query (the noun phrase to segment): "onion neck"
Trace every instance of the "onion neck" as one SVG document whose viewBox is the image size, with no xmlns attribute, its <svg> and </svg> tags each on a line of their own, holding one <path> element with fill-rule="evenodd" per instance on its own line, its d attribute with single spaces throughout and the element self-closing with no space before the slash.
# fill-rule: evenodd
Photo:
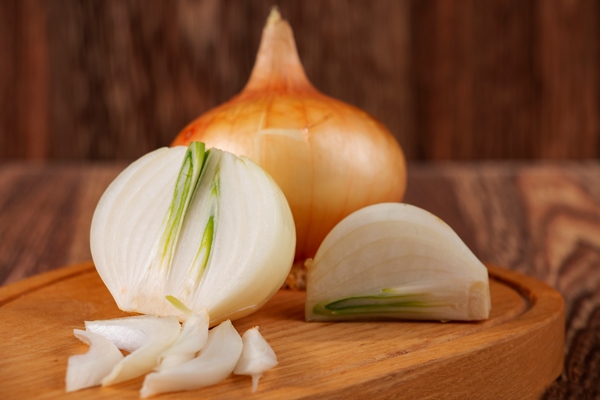
<svg viewBox="0 0 600 400">
<path fill-rule="evenodd" d="M 249 80 L 241 94 L 252 94 L 258 92 L 303 93 L 318 93 L 307 78 L 299 58 L 291 27 L 287 21 L 283 20 L 277 8 L 273 8 L 267 20 L 266 26 L 263 30 L 261 41 L 256 60 Z"/>
</svg>

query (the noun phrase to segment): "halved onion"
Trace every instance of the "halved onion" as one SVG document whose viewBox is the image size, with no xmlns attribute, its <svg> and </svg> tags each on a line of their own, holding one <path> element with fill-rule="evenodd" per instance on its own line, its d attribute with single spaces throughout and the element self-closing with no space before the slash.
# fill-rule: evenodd
<svg viewBox="0 0 600 400">
<path fill-rule="evenodd" d="M 95 210 L 91 231 L 91 252 L 98 272 L 120 308 L 125 311 L 156 315 L 172 315 L 174 311 L 166 296 L 174 296 L 193 310 L 208 309 L 212 326 L 222 320 L 240 318 L 258 309 L 279 289 L 289 272 L 294 259 L 295 233 L 293 217 L 284 195 L 269 175 L 249 159 L 216 149 L 205 150 L 204 144 L 195 142 L 188 147 L 161 148 L 144 156 L 125 169 L 106 190 Z M 182 320 L 186 319 L 185 313 L 176 314 Z"/>
</svg>

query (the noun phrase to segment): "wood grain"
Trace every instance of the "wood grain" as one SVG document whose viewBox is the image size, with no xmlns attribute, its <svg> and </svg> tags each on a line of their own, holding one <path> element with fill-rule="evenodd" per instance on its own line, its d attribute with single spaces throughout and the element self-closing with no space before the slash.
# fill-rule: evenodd
<svg viewBox="0 0 600 400">
<path fill-rule="evenodd" d="M 3 165 L 0 177 L 0 186 L 2 190 L 0 198 L 0 276 L 0 282 L 9 283 L 37 273 L 73 263 L 77 260 L 91 259 L 89 247 L 89 229 L 93 211 L 101 195 L 111 181 L 123 167 L 119 166 L 104 167 L 100 166 L 65 165 L 48 168 L 42 165 L 16 164 L 8 166 Z"/>
<path fill-rule="evenodd" d="M 565 360 L 563 374 L 546 392 L 545 399 L 590 399 L 600 397 L 600 266 L 600 164 L 597 160 L 578 163 L 464 163 L 410 164 L 406 202 L 423 207 L 448 222 L 480 259 L 494 265 L 501 265 L 544 282 L 560 291 L 564 298 L 566 311 Z M 89 260 L 89 228 L 94 207 L 105 188 L 126 164 L 34 164 L 13 162 L 0 164 L 0 284 L 14 283 L 25 277 Z"/>
<path fill-rule="evenodd" d="M 271 6 L 276 3 L 294 28 L 299 52 L 310 80 L 323 92 L 366 110 L 389 127 L 412 160 L 443 160 L 563 158 L 582 159 L 600 156 L 600 4 L 595 0 L 467 0 L 457 1 L 435 0 L 325 0 L 314 2 L 295 0 L 256 0 L 249 2 L 230 0 L 115 0 L 84 2 L 73 0 L 0 0 L 0 159 L 15 158 L 72 160 L 133 159 L 159 146 L 168 144 L 189 121 L 239 92 L 249 76 L 264 22 Z"/>
<path fill-rule="evenodd" d="M 305 293 L 282 290 L 257 313 L 233 323 L 240 333 L 257 325 L 278 355 L 279 365 L 266 373 L 260 383 L 258 392 L 251 395 L 248 377 L 233 377 L 218 385 L 191 392 L 161 395 L 161 398 L 224 398 L 243 397 L 267 399 L 341 399 L 350 397 L 423 399 L 438 397 L 443 393 L 445 398 L 462 399 L 474 396 L 480 399 L 495 399 L 501 396 L 535 399 L 559 374 L 562 368 L 564 332 L 564 305 L 561 295 L 553 289 L 532 279 L 511 271 L 490 267 L 492 311 L 488 320 L 477 323 L 390 322 L 306 323 L 303 317 Z M 0 329 L 0 336 L 5 338 L 1 344 L 0 371 L 5 380 L 0 387 L 0 397 L 7 400 L 23 398 L 56 399 L 138 398 L 142 378 L 107 388 L 96 388 L 68 394 L 63 393 L 67 356 L 87 351 L 72 335 L 72 328 L 83 329 L 83 321 L 120 317 L 125 314 L 118 310 L 91 263 L 81 265 L 60 269 L 0 289 L 0 319 L 5 322 Z"/>
<path fill-rule="evenodd" d="M 567 328 L 565 369 L 561 377 L 547 392 L 546 398 L 595 398 L 600 396 L 600 385 L 597 373 L 600 369 L 600 337 L 597 329 L 600 312 L 600 279 L 598 267 L 600 263 L 600 170 L 597 161 L 577 164 L 535 164 L 501 163 L 424 165 L 410 169 L 408 191 L 405 201 L 415 203 L 439 215 L 449 223 L 481 259 L 499 265 L 505 265 L 546 282 L 559 290 L 565 298 L 567 306 Z"/>
</svg>

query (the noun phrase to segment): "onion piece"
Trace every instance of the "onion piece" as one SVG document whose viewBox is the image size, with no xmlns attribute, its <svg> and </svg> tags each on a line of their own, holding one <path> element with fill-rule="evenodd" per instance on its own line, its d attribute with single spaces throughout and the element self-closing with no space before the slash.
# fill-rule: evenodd
<svg viewBox="0 0 600 400">
<path fill-rule="evenodd" d="M 150 373 L 145 378 L 140 394 L 140 398 L 146 398 L 160 393 L 187 390 L 192 390 L 216 384 L 226 379 L 234 370 L 242 351 L 242 340 L 239 334 L 233 326 L 230 320 L 227 320 L 210 330 L 206 344 L 197 357 L 185 363 L 172 368 Z"/>
<path fill-rule="evenodd" d="M 93 217 L 90 240 L 93 260 L 100 275 L 121 310 L 156 315 L 173 315 L 172 305 L 164 298 L 171 294 L 193 310 L 207 309 L 213 326 L 223 320 L 243 317 L 258 309 L 281 287 L 293 263 L 295 243 L 294 221 L 285 197 L 271 177 L 249 159 L 216 149 L 205 150 L 203 144 L 194 142 L 189 146 L 158 149 L 135 162 L 118 176 L 102 196 Z M 178 319 L 185 320 L 187 315 L 179 310 Z"/>
<path fill-rule="evenodd" d="M 206 309 L 202 309 L 198 313 L 194 313 L 174 298 L 168 299 L 180 309 L 184 308 L 184 311 L 188 317 L 182 326 L 182 330 L 175 343 L 161 354 L 158 359 L 159 364 L 156 370 L 159 371 L 171 368 L 184 363 L 194 358 L 199 351 L 203 348 L 206 343 L 208 336 L 210 319 Z"/>
<path fill-rule="evenodd" d="M 74 329 L 74 336 L 90 346 L 88 353 L 76 355 L 69 357 L 68 362 L 66 376 L 66 392 L 71 392 L 91 387 L 100 385 L 103 378 L 108 375 L 111 371 L 124 357 L 120 350 L 109 340 L 103 336 L 95 333 L 77 329 Z"/>
<path fill-rule="evenodd" d="M 314 260 L 307 260 L 307 295 L 304 315 L 308 321 L 328 321 L 381 318 L 433 320 L 480 320 L 488 318 L 491 306 L 487 269 L 448 225 L 432 214 L 415 206 L 397 203 L 383 203 L 364 208 L 348 216 L 331 231 L 320 247 Z"/>
<path fill-rule="evenodd" d="M 241 356 L 233 372 L 238 375 L 248 375 L 252 377 L 252 392 L 255 392 L 258 386 L 259 380 L 263 375 L 265 371 L 274 367 L 278 364 L 277 356 L 269 344 L 260 333 L 257 326 L 246 331 L 242 336 L 243 346 Z"/>
<path fill-rule="evenodd" d="M 158 362 L 158 357 L 175 342 L 181 331 L 181 325 L 175 316 L 164 317 L 146 316 L 134 316 L 109 320 L 91 321 L 85 321 L 86 330 L 103 336 L 109 340 L 119 348 L 131 352 L 120 361 L 101 382 L 103 386 L 107 386 L 135 378 L 149 372 L 155 368 Z"/>
</svg>

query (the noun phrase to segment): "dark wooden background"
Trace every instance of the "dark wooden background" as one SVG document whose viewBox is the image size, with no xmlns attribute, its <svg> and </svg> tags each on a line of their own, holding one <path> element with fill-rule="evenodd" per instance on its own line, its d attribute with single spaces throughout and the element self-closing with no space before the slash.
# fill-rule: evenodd
<svg viewBox="0 0 600 400">
<path fill-rule="evenodd" d="M 180 129 L 194 117 L 236 94 L 244 85 L 252 67 L 263 24 L 273 3 L 294 27 L 298 48 L 309 78 L 323 92 L 365 109 L 387 125 L 402 144 L 409 160 L 530 159 L 594 158 L 600 156 L 600 0 L 318 0 L 227 0 L 0 0 L 0 160 L 17 158 L 73 160 L 132 159 L 159 146 L 168 145 Z"/>
</svg>

